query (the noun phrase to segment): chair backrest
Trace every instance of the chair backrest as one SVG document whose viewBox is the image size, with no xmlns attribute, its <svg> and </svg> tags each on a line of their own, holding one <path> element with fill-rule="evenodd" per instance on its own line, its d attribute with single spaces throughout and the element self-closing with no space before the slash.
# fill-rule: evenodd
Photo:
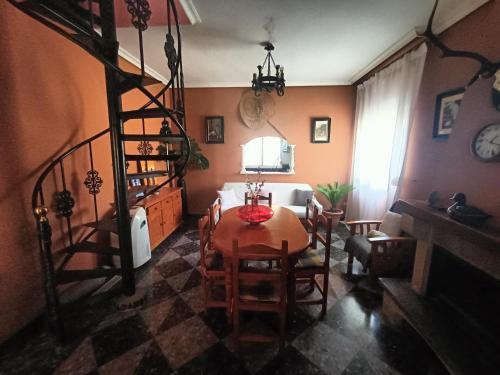
<svg viewBox="0 0 500 375">
<path fill-rule="evenodd" d="M 209 208 L 210 228 L 213 231 L 215 228 L 222 215 L 222 207 L 221 200 L 219 197 Z"/>
<path fill-rule="evenodd" d="M 239 302 L 240 296 L 240 282 L 243 280 L 255 282 L 263 281 L 267 281 L 272 283 L 279 288 L 280 294 L 280 302 L 286 304 L 288 263 L 288 241 L 283 240 L 281 249 L 279 249 L 263 245 L 256 245 L 244 247 L 239 247 L 237 238 L 233 242 L 233 254 L 232 258 L 233 264 L 233 285 L 235 302 Z M 271 268 L 240 267 L 240 265 L 246 261 L 267 261 L 269 260 L 277 260 L 277 267 Z"/>
<path fill-rule="evenodd" d="M 314 227 L 313 229 L 315 215 L 317 215 L 319 211 L 318 207 L 313 203 L 312 199 L 307 199 L 306 202 L 305 226 L 307 231 L 311 230 L 311 231 L 316 229 Z"/>
<path fill-rule="evenodd" d="M 318 213 L 318 208 L 314 206 L 312 222 L 312 231 L 311 248 L 317 248 L 318 240 L 325 248 L 325 259 L 324 264 L 325 268 L 329 268 L 330 255 L 332 239 L 333 219 L 327 215 Z"/>
<path fill-rule="evenodd" d="M 272 192 L 269 192 L 268 195 L 258 195 L 258 200 L 259 202 L 263 201 L 267 201 L 268 202 L 268 206 L 271 207 L 272 205 Z M 251 197 L 247 194 L 249 193 L 245 192 L 245 204 L 248 204 L 250 201 L 251 203 Z"/>
<path fill-rule="evenodd" d="M 200 264 L 202 269 L 206 269 L 206 254 L 209 248 L 211 237 L 211 233 L 210 222 L 209 218 L 208 214 L 199 219 L 198 224 L 199 235 L 200 241 Z"/>
</svg>

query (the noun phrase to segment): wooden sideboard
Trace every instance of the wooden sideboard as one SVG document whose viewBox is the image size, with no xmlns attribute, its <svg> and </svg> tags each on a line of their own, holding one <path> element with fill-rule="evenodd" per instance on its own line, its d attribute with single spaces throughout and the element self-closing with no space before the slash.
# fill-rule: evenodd
<svg viewBox="0 0 500 375">
<path fill-rule="evenodd" d="M 147 216 L 151 248 L 153 250 L 174 231 L 182 224 L 182 205 L 181 188 L 176 188 L 166 187 L 161 189 L 156 193 L 139 202 L 138 205 L 143 207 L 146 211 Z"/>
</svg>

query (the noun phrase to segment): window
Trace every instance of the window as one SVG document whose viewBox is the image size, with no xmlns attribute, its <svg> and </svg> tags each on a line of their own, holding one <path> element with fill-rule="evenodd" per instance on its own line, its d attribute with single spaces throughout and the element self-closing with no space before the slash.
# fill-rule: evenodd
<svg viewBox="0 0 500 375">
<path fill-rule="evenodd" d="M 256 172 L 260 171 L 263 173 L 280 173 L 293 174 L 293 160 L 294 146 L 288 144 L 287 140 L 277 137 L 270 137 L 264 137 L 254 138 L 244 145 L 242 145 L 242 169 L 241 173 Z"/>
</svg>

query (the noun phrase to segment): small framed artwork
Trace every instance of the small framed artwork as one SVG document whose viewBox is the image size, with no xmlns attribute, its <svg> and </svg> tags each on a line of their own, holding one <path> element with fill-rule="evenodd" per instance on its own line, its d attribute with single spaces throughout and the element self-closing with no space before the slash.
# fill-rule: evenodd
<svg viewBox="0 0 500 375">
<path fill-rule="evenodd" d="M 311 143 L 329 143 L 330 141 L 331 122 L 331 118 L 327 117 L 320 118 L 312 118 L 311 125 Z"/>
<path fill-rule="evenodd" d="M 207 144 L 219 144 L 224 143 L 224 118 L 221 116 L 211 116 L 205 118 L 205 132 L 206 138 L 205 140 Z"/>
<path fill-rule="evenodd" d="M 137 187 L 142 185 L 140 179 L 132 179 L 128 181 L 130 182 L 129 183 L 131 187 Z"/>
<path fill-rule="evenodd" d="M 459 88 L 450 90 L 440 94 L 436 97 L 435 115 L 434 120 L 433 138 L 447 138 L 451 133 L 457 117 L 458 116 L 459 108 L 465 92 L 465 88 Z"/>
</svg>

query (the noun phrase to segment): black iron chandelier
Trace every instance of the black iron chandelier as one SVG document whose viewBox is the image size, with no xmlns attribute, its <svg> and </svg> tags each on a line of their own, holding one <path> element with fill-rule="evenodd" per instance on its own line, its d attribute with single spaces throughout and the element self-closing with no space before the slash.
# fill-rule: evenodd
<svg viewBox="0 0 500 375">
<path fill-rule="evenodd" d="M 271 53 L 274 49 L 273 43 L 265 42 L 264 47 L 267 52 L 266 57 L 262 65 L 258 65 L 258 74 L 254 73 L 252 81 L 252 88 L 257 96 L 264 90 L 270 93 L 274 88 L 278 96 L 283 96 L 284 94 L 285 83 L 284 74 L 284 67 L 276 64 Z M 271 75 L 271 62 L 275 70 L 275 75 Z M 263 75 L 263 71 L 267 66 L 267 75 Z"/>
</svg>

